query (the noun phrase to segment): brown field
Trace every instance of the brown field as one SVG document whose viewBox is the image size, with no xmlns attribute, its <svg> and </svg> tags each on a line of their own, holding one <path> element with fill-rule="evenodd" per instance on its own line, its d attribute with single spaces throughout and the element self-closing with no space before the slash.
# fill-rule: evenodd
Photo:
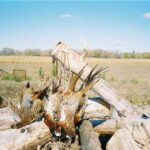
<svg viewBox="0 0 150 150">
<path fill-rule="evenodd" d="M 116 88 L 121 95 L 125 97 L 130 101 L 137 104 L 150 104 L 150 59 L 111 59 L 91 58 L 87 58 L 86 60 L 90 65 L 99 64 L 99 66 L 104 67 L 108 67 L 110 71 L 109 71 L 102 76 L 102 78 L 103 78 L 115 88 Z M 41 67 L 45 75 L 43 76 L 46 77 L 51 75 L 52 66 L 51 63 L 51 59 L 50 57 L 18 56 L 0 56 L 0 69 L 3 69 L 11 73 L 13 69 L 25 69 L 27 72 L 27 76 L 31 78 L 32 78 L 33 83 L 40 79 L 39 71 Z M 19 94 L 19 90 L 20 86 L 25 82 L 19 83 L 21 82 L 8 81 L 0 79 L 0 95 L 4 96 L 8 98 L 10 97 L 13 98 L 17 97 Z"/>
</svg>

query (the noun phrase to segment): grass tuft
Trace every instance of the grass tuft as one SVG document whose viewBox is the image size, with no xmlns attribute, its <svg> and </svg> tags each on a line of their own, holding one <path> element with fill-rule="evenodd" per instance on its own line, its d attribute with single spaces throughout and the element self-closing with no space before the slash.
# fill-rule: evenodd
<svg viewBox="0 0 150 150">
<path fill-rule="evenodd" d="M 2 75 L 2 80 L 13 81 L 20 82 L 24 81 L 24 78 L 15 76 L 11 74 L 7 74 L 3 76 Z M 27 77 L 27 80 L 32 80 L 32 78 L 31 77 Z"/>
<path fill-rule="evenodd" d="M 131 82 L 132 84 L 137 85 L 139 84 L 139 80 L 135 79 L 132 79 Z"/>
</svg>

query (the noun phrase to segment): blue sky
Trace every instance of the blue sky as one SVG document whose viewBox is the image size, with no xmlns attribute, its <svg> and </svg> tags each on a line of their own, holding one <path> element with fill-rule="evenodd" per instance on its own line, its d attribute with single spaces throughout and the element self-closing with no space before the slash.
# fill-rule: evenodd
<svg viewBox="0 0 150 150">
<path fill-rule="evenodd" d="M 101 48 L 107 50 L 120 51 L 130 51 L 134 50 L 137 52 L 150 52 L 150 1 L 141 2 L 119 1 L 114 2 L 108 1 L 107 2 L 101 1 L 58 1 L 32 2 L 28 1 L 24 2 L 6 1 L 0 1 L 0 49 L 4 47 L 8 47 L 16 49 L 39 48 L 43 49 L 54 48 L 58 41 L 62 40 L 68 43 L 71 47 L 76 48 L 83 48 L 85 47 L 89 49 L 97 48 Z"/>
</svg>

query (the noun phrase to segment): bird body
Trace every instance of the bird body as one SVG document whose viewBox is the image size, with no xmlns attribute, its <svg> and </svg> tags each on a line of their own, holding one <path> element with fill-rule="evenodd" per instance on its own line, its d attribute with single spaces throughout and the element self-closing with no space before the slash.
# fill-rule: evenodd
<svg viewBox="0 0 150 150">
<path fill-rule="evenodd" d="M 40 113 L 44 110 L 44 107 L 42 101 L 39 99 L 35 99 L 37 100 L 34 100 L 32 105 L 31 108 L 31 112 L 37 117 L 38 117 Z"/>
</svg>

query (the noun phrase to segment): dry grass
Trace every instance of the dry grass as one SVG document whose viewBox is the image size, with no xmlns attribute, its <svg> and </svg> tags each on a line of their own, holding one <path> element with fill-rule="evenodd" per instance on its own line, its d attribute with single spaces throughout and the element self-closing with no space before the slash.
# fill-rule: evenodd
<svg viewBox="0 0 150 150">
<path fill-rule="evenodd" d="M 0 63 L 8 63 L 23 64 L 30 64 L 28 63 L 35 64 L 42 64 L 40 63 L 44 64 L 52 62 L 51 61 L 51 57 L 45 57 L 39 56 L 41 57 L 37 56 L 0 56 Z"/>
<path fill-rule="evenodd" d="M 92 64 L 95 63 L 93 64 L 97 63 L 104 64 L 102 63 L 107 64 L 149 64 L 150 66 L 150 59 L 122 59 L 108 58 L 89 58 L 85 59 L 88 60 L 86 61 Z"/>
<path fill-rule="evenodd" d="M 107 81 L 114 87 L 118 90 L 120 94 L 124 96 L 129 100 L 134 103 L 143 104 L 150 104 L 150 76 L 149 78 L 150 72 L 150 60 L 148 59 L 109 59 L 91 58 L 87 58 L 86 61 L 91 65 L 99 64 L 99 65 L 104 67 L 108 67 L 110 71 L 103 75 L 103 78 Z M 26 69 L 27 71 L 27 75 L 31 77 L 33 81 L 41 79 L 38 72 L 41 67 L 44 72 L 44 77 L 50 76 L 51 72 L 51 59 L 50 57 L 22 56 L 0 56 L 0 69 L 3 69 L 11 73 L 13 69 Z M 0 94 L 4 93 L 1 89 Z M 0 84 L 4 82 L 5 81 L 0 81 Z"/>
</svg>

